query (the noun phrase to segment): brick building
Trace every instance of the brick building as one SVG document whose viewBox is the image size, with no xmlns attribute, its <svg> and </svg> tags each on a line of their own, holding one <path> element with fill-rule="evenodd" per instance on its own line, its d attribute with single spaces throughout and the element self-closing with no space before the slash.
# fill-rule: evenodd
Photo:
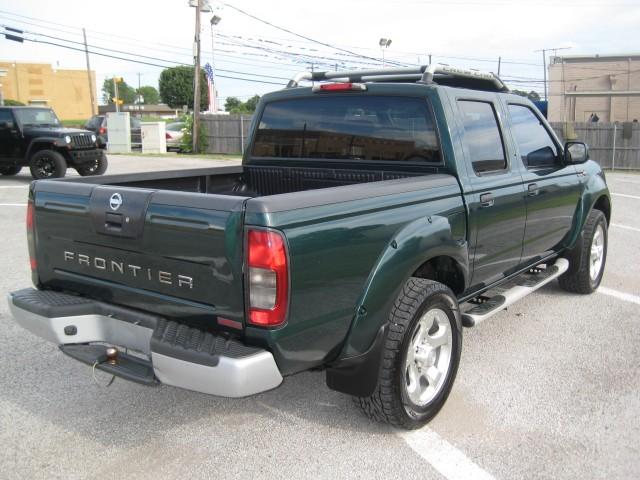
<svg viewBox="0 0 640 480">
<path fill-rule="evenodd" d="M 626 122 L 640 119 L 640 54 L 621 54 L 619 55 L 567 56 L 551 57 L 549 68 L 549 103 L 548 118 L 552 121 L 587 122 L 595 114 L 601 122 Z"/>
<path fill-rule="evenodd" d="M 0 61 L 0 70 L 6 70 L 6 75 L 0 78 L 5 99 L 17 100 L 27 105 L 45 105 L 53 108 L 59 117 L 64 120 L 76 120 L 87 119 L 93 115 L 89 90 L 89 84 L 86 70 L 78 70 L 56 69 L 48 64 L 42 64 L 7 62 Z M 91 71 L 91 78 L 94 95 L 96 91 L 96 83 L 95 72 Z"/>
</svg>

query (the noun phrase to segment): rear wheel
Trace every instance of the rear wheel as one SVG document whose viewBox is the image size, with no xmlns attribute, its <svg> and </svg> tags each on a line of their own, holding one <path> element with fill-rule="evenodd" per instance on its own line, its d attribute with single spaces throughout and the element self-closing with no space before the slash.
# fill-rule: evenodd
<svg viewBox="0 0 640 480">
<path fill-rule="evenodd" d="M 77 168 L 78 173 L 83 176 L 101 175 L 105 173 L 108 167 L 108 161 L 106 156 L 102 155 L 101 157 L 93 162 L 88 163 L 78 167 Z"/>
<path fill-rule="evenodd" d="M 20 166 L 3 166 L 1 167 L 0 168 L 0 175 L 8 176 L 12 176 L 17 174 L 21 171 L 22 167 Z"/>
<path fill-rule="evenodd" d="M 58 152 L 51 150 L 42 150 L 35 153 L 30 160 L 30 171 L 34 179 L 59 178 L 64 177 L 66 173 L 67 165 L 63 156 Z"/>
<path fill-rule="evenodd" d="M 608 231 L 606 217 L 601 211 L 593 209 L 590 213 L 583 228 L 582 236 L 575 248 L 567 255 L 570 265 L 569 270 L 559 278 L 559 283 L 562 288 L 571 292 L 583 294 L 589 294 L 596 290 L 600 284 L 603 276 L 607 253 L 608 241 Z"/>
<path fill-rule="evenodd" d="M 462 342 L 462 331 L 456 298 L 451 290 L 444 285 L 430 280 L 411 278 L 405 285 L 395 304 L 391 315 L 384 347 L 382 363 L 375 392 L 370 397 L 356 398 L 355 401 L 369 418 L 386 422 L 399 427 L 413 429 L 423 426 L 437 414 L 444 404 L 452 388 L 460 358 Z"/>
</svg>

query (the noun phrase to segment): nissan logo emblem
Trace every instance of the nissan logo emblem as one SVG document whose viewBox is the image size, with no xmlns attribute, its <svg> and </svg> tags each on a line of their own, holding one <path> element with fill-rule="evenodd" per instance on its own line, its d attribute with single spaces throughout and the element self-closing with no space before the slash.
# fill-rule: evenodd
<svg viewBox="0 0 640 480">
<path fill-rule="evenodd" d="M 117 193 L 115 193 L 110 197 L 109 204 L 110 208 L 114 211 L 118 210 L 122 204 L 123 200 L 121 194 Z"/>
</svg>

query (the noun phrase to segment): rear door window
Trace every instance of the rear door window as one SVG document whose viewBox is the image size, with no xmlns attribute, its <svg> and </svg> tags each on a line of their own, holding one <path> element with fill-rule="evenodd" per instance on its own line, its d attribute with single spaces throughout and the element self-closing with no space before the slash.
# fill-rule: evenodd
<svg viewBox="0 0 640 480">
<path fill-rule="evenodd" d="M 94 116 L 86 123 L 85 127 L 90 130 L 98 130 L 102 125 L 103 117 L 101 116 Z"/>
<path fill-rule="evenodd" d="M 259 121 L 252 152 L 253 157 L 288 158 L 341 159 L 395 162 L 424 162 L 432 164 L 441 164 L 441 155 L 431 108 L 425 98 L 358 95 L 337 95 L 283 100 L 267 104 Z"/>
<path fill-rule="evenodd" d="M 492 104 L 488 102 L 464 100 L 459 100 L 458 104 L 461 113 L 464 130 L 463 141 L 470 161 L 476 174 L 493 173 L 507 170 L 507 164 L 503 142 L 495 110 Z"/>
</svg>

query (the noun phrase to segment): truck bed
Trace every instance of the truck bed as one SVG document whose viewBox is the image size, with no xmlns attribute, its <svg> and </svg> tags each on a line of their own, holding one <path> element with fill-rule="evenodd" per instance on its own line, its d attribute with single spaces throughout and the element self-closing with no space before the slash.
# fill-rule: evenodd
<svg viewBox="0 0 640 480">
<path fill-rule="evenodd" d="M 396 170 L 381 170 L 333 168 L 311 168 L 287 166 L 246 166 L 172 171 L 85 178 L 70 178 L 62 181 L 139 188 L 248 197 L 252 198 L 348 185 L 384 181 L 425 175 L 424 166 L 420 172 Z M 438 169 L 434 168 L 432 173 L 436 173 Z"/>
<path fill-rule="evenodd" d="M 287 357 L 285 374 L 317 364 L 344 339 L 358 297 L 376 261 L 398 229 L 430 213 L 441 212 L 455 225 L 456 235 L 464 235 L 464 213 L 457 179 L 452 175 L 404 170 L 284 167 L 246 165 L 220 168 L 37 181 L 30 187 L 34 210 L 36 265 L 33 281 L 42 289 L 51 289 L 141 311 L 206 330 L 227 330 L 236 335 L 252 336 L 251 342 L 271 348 L 277 360 Z M 247 326 L 244 275 L 245 234 L 248 227 L 274 228 L 284 233 L 288 243 L 292 282 L 297 288 L 290 301 L 290 327 L 282 329 L 279 346 L 262 337 L 265 331 Z M 317 355 L 298 361 L 295 325 L 308 325 L 310 335 L 317 340 Z M 122 204 L 114 211 L 109 202 L 118 193 Z M 111 221 L 114 214 L 120 215 L 121 224 Z M 309 304 L 317 305 L 313 312 L 306 309 Z"/>
</svg>

